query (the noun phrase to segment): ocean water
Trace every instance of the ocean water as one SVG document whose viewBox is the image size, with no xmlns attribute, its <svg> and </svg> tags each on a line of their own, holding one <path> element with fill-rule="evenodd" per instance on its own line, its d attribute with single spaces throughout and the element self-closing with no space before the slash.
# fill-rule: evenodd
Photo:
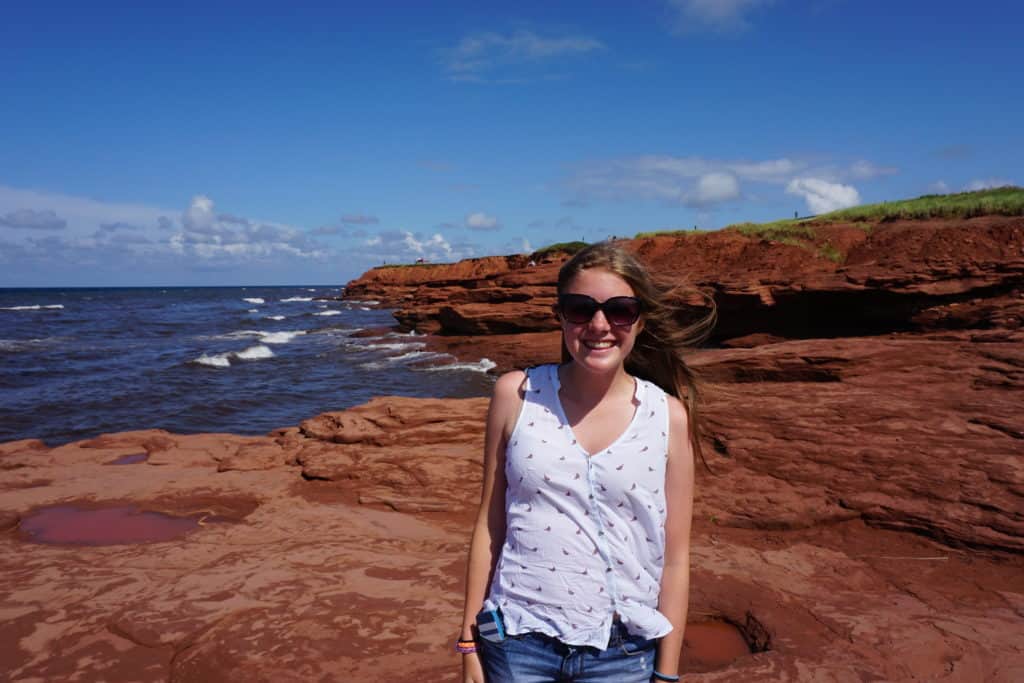
<svg viewBox="0 0 1024 683">
<path fill-rule="evenodd" d="M 319 413 L 354 406 L 380 395 L 463 397 L 487 395 L 494 380 L 486 372 L 490 362 L 464 363 L 446 355 L 428 352 L 416 335 L 390 332 L 371 337 L 352 337 L 356 331 L 394 325 L 390 311 L 376 308 L 376 302 L 316 300 L 342 294 L 339 287 L 296 286 L 286 287 L 39 289 L 0 289 L 0 442 L 37 437 L 52 445 L 110 432 L 155 428 L 181 433 L 216 432 L 263 434 L 274 428 L 294 425 Z"/>
</svg>

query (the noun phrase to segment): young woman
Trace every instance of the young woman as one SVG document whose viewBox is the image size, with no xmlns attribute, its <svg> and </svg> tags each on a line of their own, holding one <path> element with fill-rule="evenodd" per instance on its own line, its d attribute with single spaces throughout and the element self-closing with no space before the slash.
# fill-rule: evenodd
<svg viewBox="0 0 1024 683">
<path fill-rule="evenodd" d="M 488 415 L 481 506 L 471 541 L 463 625 L 456 649 L 463 653 L 464 682 L 471 683 L 553 683 L 557 681 L 624 683 L 676 680 L 687 610 L 695 450 L 699 448 L 696 424 L 696 392 L 691 372 L 682 359 L 682 348 L 708 329 L 714 316 L 682 329 L 665 295 L 633 256 L 610 243 L 587 246 L 560 269 L 556 310 L 563 331 L 563 363 L 504 374 L 496 384 Z"/>
</svg>

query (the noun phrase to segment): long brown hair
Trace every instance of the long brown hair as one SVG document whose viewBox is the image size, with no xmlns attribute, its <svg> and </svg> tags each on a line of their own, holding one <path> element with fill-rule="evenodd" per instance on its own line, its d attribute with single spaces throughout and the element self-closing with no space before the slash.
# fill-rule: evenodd
<svg viewBox="0 0 1024 683">
<path fill-rule="evenodd" d="M 561 295 L 580 271 L 594 268 L 606 270 L 617 275 L 630 285 L 642 305 L 644 325 L 625 364 L 626 371 L 632 375 L 650 381 L 682 401 L 687 412 L 689 425 L 689 438 L 694 452 L 706 466 L 700 442 L 701 426 L 699 414 L 699 382 L 696 374 L 684 360 L 684 350 L 701 342 L 709 335 L 717 319 L 717 311 L 713 298 L 703 293 L 683 289 L 678 285 L 655 279 L 633 254 L 607 241 L 586 246 L 560 268 L 557 289 Z M 686 322 L 680 304 L 683 296 L 697 294 L 704 299 L 710 310 L 706 315 L 694 321 Z M 563 340 L 562 345 L 563 363 L 572 360 Z"/>
</svg>

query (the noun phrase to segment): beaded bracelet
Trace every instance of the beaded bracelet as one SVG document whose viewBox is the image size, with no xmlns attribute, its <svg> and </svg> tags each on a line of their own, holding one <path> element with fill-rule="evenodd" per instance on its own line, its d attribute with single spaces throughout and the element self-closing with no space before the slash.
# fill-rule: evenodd
<svg viewBox="0 0 1024 683">
<path fill-rule="evenodd" d="M 653 670 L 653 677 L 655 680 L 668 682 L 671 683 L 676 683 L 680 681 L 680 675 L 673 675 L 663 674 L 656 670 Z"/>
<path fill-rule="evenodd" d="M 459 639 L 455 645 L 455 651 L 462 654 L 471 654 L 478 652 L 475 640 L 465 640 Z"/>
</svg>

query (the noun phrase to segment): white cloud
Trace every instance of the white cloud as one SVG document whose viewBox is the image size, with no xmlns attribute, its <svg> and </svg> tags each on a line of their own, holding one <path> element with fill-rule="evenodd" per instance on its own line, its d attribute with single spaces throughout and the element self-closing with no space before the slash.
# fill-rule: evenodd
<svg viewBox="0 0 1024 683">
<path fill-rule="evenodd" d="M 742 181 L 783 184 L 807 167 L 806 163 L 787 158 L 760 160 L 727 160 L 688 156 L 646 155 L 637 157 L 591 162 L 579 165 L 566 181 L 566 187 L 578 201 L 591 198 L 619 200 L 630 199 L 649 199 L 683 203 L 692 206 L 707 206 L 741 196 L 740 185 Z"/>
<path fill-rule="evenodd" d="M 771 159 L 720 159 L 696 156 L 644 155 L 634 157 L 589 161 L 578 164 L 564 180 L 565 195 L 575 201 L 600 200 L 651 200 L 679 204 L 707 211 L 719 204 L 735 200 L 752 201 L 758 194 L 744 192 L 746 184 L 761 184 L 786 188 L 792 193 L 818 196 L 814 201 L 823 204 L 859 202 L 859 195 L 850 181 L 870 179 L 897 173 L 898 168 L 880 165 L 863 159 L 847 165 L 810 162 L 785 156 Z M 816 193 L 818 182 L 829 188 Z M 814 180 L 810 185 L 803 183 L 804 178 Z"/>
<path fill-rule="evenodd" d="M 701 207 L 712 205 L 734 199 L 740 196 L 739 182 L 733 174 L 726 172 L 713 172 L 701 176 L 697 182 L 695 191 L 686 198 L 686 203 L 694 206 Z"/>
<path fill-rule="evenodd" d="M 570 187 L 586 190 L 597 196 L 645 196 L 649 198 L 679 198 L 684 185 L 712 174 L 729 174 L 739 180 L 784 184 L 796 174 L 807 167 L 806 163 L 786 158 L 759 161 L 714 159 L 699 157 L 676 157 L 664 155 L 646 155 L 636 157 L 586 163 L 580 166 L 569 180 Z"/>
<path fill-rule="evenodd" d="M 792 160 L 788 158 L 768 160 L 758 162 L 740 161 L 726 163 L 727 170 L 746 180 L 765 182 L 779 182 L 784 178 L 788 177 L 806 167 L 805 163 Z"/>
<path fill-rule="evenodd" d="M 499 67 L 517 66 L 547 62 L 557 58 L 581 55 L 604 49 L 604 45 L 598 40 L 583 36 L 545 37 L 528 30 L 522 30 L 511 33 L 479 32 L 466 36 L 454 47 L 443 52 L 445 67 L 450 79 L 458 81 L 481 81 L 491 80 L 490 74 Z"/>
<path fill-rule="evenodd" d="M 328 253 L 304 232 L 288 226 L 264 222 L 258 222 L 228 214 L 216 215 L 213 201 L 205 196 L 199 195 L 194 197 L 182 216 L 182 230 L 171 237 L 168 243 L 171 250 L 178 254 L 203 260 L 234 263 L 283 257 L 307 259 L 323 259 Z"/>
<path fill-rule="evenodd" d="M 951 189 L 947 183 L 941 180 L 929 184 L 928 189 L 929 193 L 938 194 L 946 194 L 950 193 Z"/>
<path fill-rule="evenodd" d="M 328 252 L 306 233 L 289 226 L 216 213 L 213 200 L 203 195 L 195 196 L 183 211 L 138 205 L 102 202 L 97 200 L 0 186 L 0 216 L 22 223 L 33 222 L 37 230 L 48 224 L 50 231 L 60 231 L 44 240 L 34 237 L 27 231 L 4 230 L 17 241 L 25 260 L 53 264 L 56 258 L 71 266 L 100 265 L 116 269 L 128 255 L 132 258 L 132 268 L 142 263 L 189 269 L 204 266 L 241 265 L 254 261 L 293 259 L 304 261 L 323 259 Z"/>
<path fill-rule="evenodd" d="M 991 178 L 984 179 L 976 179 L 969 182 L 964 189 L 966 191 L 975 191 L 987 189 L 992 189 L 1014 185 L 1013 181 L 1005 179 Z"/>
<path fill-rule="evenodd" d="M 19 209 L 0 216 L 0 226 L 14 228 L 37 230 L 64 230 L 67 226 L 66 220 L 59 218 L 53 210 L 46 210 Z"/>
<path fill-rule="evenodd" d="M 77 230 L 92 232 L 98 224 L 122 222 L 137 225 L 156 225 L 162 217 L 175 214 L 177 211 L 141 205 L 99 201 L 93 199 L 0 186 L 0 214 L 21 209 L 30 209 L 40 211 L 51 211 L 67 221 L 69 231 Z"/>
<path fill-rule="evenodd" d="M 100 231 L 105 232 L 114 232 L 120 230 L 130 230 L 135 231 L 143 229 L 139 226 L 121 222 L 116 222 L 114 223 L 105 223 L 100 225 Z"/>
<path fill-rule="evenodd" d="M 360 214 L 346 214 L 341 217 L 341 222 L 348 224 L 365 225 L 378 224 L 379 220 L 377 216 Z"/>
<path fill-rule="evenodd" d="M 745 15 L 756 8 L 771 4 L 771 0 L 669 0 L 669 6 L 675 14 L 675 28 L 677 32 L 686 33 L 701 31 L 726 32 L 739 32 L 749 28 L 750 24 Z"/>
<path fill-rule="evenodd" d="M 206 232 L 212 227 L 216 219 L 213 210 L 213 202 L 208 197 L 201 195 L 194 196 L 189 206 L 183 214 L 183 224 L 186 230 L 201 232 Z M 234 222 L 236 221 L 230 220 L 227 222 Z"/>
<path fill-rule="evenodd" d="M 465 221 L 465 226 L 470 229 L 481 231 L 492 231 L 500 228 L 500 224 L 497 219 L 482 212 L 475 212 L 466 216 Z"/>
<path fill-rule="evenodd" d="M 861 202 L 858 191 L 852 186 L 829 182 L 821 179 L 808 177 L 794 178 L 786 187 L 787 193 L 804 197 L 811 212 L 815 214 L 821 214 L 857 205 Z"/>
<path fill-rule="evenodd" d="M 374 262 L 399 263 L 409 263 L 421 258 L 429 262 L 449 262 L 476 255 L 476 246 L 467 243 L 452 245 L 440 232 L 428 236 L 406 230 L 386 230 L 364 241 L 359 252 L 366 259 Z"/>
<path fill-rule="evenodd" d="M 866 160 L 859 160 L 850 165 L 849 174 L 852 178 L 864 180 L 887 175 L 893 175 L 898 173 L 898 168 L 887 166 L 878 166 Z"/>
</svg>

